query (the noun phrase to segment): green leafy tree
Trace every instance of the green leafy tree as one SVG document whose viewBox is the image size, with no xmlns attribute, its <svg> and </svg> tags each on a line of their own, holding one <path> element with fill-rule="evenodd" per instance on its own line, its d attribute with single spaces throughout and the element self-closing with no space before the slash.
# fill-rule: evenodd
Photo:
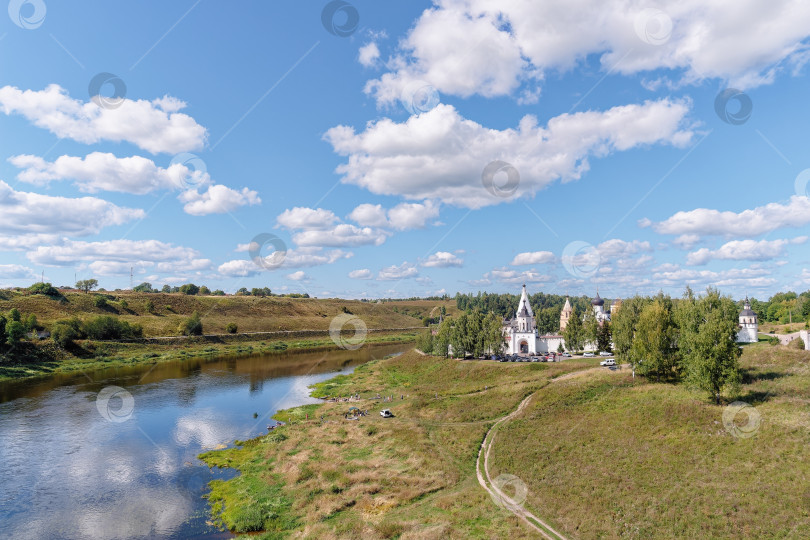
<svg viewBox="0 0 810 540">
<path fill-rule="evenodd" d="M 593 309 L 586 309 L 583 319 L 582 326 L 583 337 L 586 346 L 589 345 L 596 345 L 599 328 L 599 324 Z"/>
<path fill-rule="evenodd" d="M 248 296 L 251 294 L 249 290 L 248 292 L 248 289 L 244 287 L 243 287 L 239 289 L 238 290 L 236 294 L 239 295 L 243 295 Z"/>
<path fill-rule="evenodd" d="M 489 312 L 486 316 L 483 321 L 484 341 L 485 339 L 484 347 L 486 353 L 493 354 L 498 354 L 503 351 L 505 344 L 505 338 L 503 334 L 501 317 L 493 312 Z"/>
<path fill-rule="evenodd" d="M 89 279 L 85 280 L 80 280 L 76 282 L 76 288 L 86 293 L 98 287 L 98 281 L 95 279 Z"/>
<path fill-rule="evenodd" d="M 738 361 L 742 351 L 736 342 L 738 314 L 738 306 L 728 297 L 721 296 L 717 289 L 709 288 L 705 296 L 696 299 L 689 288 L 675 311 L 675 318 L 679 327 L 678 344 L 683 360 L 687 382 L 692 386 L 709 393 L 719 404 L 721 392 L 725 390 L 737 391 L 741 381 L 741 374 Z"/>
<path fill-rule="evenodd" d="M 171 293 L 172 291 L 172 287 L 167 284 L 161 288 L 161 292 L 164 293 Z"/>
<path fill-rule="evenodd" d="M 644 307 L 648 301 L 644 297 L 636 296 L 623 301 L 621 309 L 611 318 L 611 328 L 613 341 L 614 353 L 618 362 L 630 364 L 634 375 L 639 362 L 644 358 L 635 356 L 633 349 L 633 345 L 639 318 Z"/>
<path fill-rule="evenodd" d="M 43 294 L 50 297 L 61 297 L 59 290 L 53 287 L 51 283 L 46 283 L 38 282 L 28 287 L 28 291 L 34 294 Z"/>
<path fill-rule="evenodd" d="M 37 318 L 35 314 L 31 313 L 22 321 L 25 329 L 28 332 L 37 330 L 39 326 Z"/>
<path fill-rule="evenodd" d="M 194 311 L 190 317 L 181 323 L 178 331 L 183 335 L 189 336 L 202 335 L 203 333 L 203 327 L 200 315 L 197 311 Z"/>
<path fill-rule="evenodd" d="M 566 348 L 570 351 L 579 351 L 583 349 L 584 343 L 584 332 L 582 322 L 575 308 L 573 308 L 570 318 L 563 333 Z"/>
<path fill-rule="evenodd" d="M 21 315 L 20 311 L 16 308 L 12 308 L 8 313 L 8 320 L 11 321 L 20 322 L 21 320 Z"/>
<path fill-rule="evenodd" d="M 149 293 L 158 292 L 152 287 L 151 283 L 145 282 L 144 282 L 132 288 L 134 292 L 147 293 Z"/>
<path fill-rule="evenodd" d="M 198 286 L 192 283 L 182 285 L 179 289 L 179 292 L 186 295 L 194 295 L 198 294 L 199 290 L 200 290 Z"/>
<path fill-rule="evenodd" d="M 605 320 L 598 328 L 596 340 L 597 348 L 600 351 L 611 351 L 611 331 L 610 324 Z"/>
<path fill-rule="evenodd" d="M 19 343 L 25 334 L 25 329 L 23 324 L 18 321 L 13 320 L 6 324 L 5 334 L 8 345 L 13 346 Z"/>
<path fill-rule="evenodd" d="M 226 325 L 226 331 L 231 334 L 236 334 L 238 330 L 238 327 L 236 323 L 231 322 Z"/>
<path fill-rule="evenodd" d="M 557 353 L 562 354 L 564 353 L 565 349 L 561 341 L 558 345 L 557 352 Z"/>
<path fill-rule="evenodd" d="M 97 308 L 101 309 L 105 309 L 108 305 L 107 299 L 105 296 L 99 295 L 94 298 L 94 306 Z"/>
<path fill-rule="evenodd" d="M 654 380 L 665 380 L 677 377 L 678 351 L 675 345 L 676 334 L 677 330 L 672 317 L 671 304 L 658 299 L 644 305 L 639 317 L 634 341 L 632 347 L 632 356 L 641 362 L 639 369 L 641 373 Z"/>
<path fill-rule="evenodd" d="M 213 290 L 212 295 L 217 296 L 225 296 L 225 292 L 221 290 L 218 289 L 214 291 Z"/>
<path fill-rule="evenodd" d="M 0 344 L 2 344 L 6 342 L 6 332 L 7 320 L 4 316 L 0 315 Z"/>
<path fill-rule="evenodd" d="M 63 348 L 67 348 L 73 344 L 75 340 L 80 339 L 84 336 L 80 320 L 75 317 L 71 319 L 58 321 L 51 327 L 51 338 L 57 345 Z"/>
<path fill-rule="evenodd" d="M 211 294 L 211 293 L 210 289 L 206 286 L 204 285 L 200 287 L 198 294 L 201 295 L 206 296 Z"/>
<path fill-rule="evenodd" d="M 127 303 L 126 299 L 121 299 L 119 303 L 120 307 L 125 310 L 128 309 L 128 301 Z"/>
<path fill-rule="evenodd" d="M 153 314 L 154 314 L 155 310 L 155 308 L 154 304 L 151 299 L 146 301 L 145 305 L 145 309 L 148 313 Z"/>
<path fill-rule="evenodd" d="M 142 337 L 143 332 L 141 325 L 130 325 L 127 321 L 122 321 L 115 317 L 107 315 L 108 316 L 99 316 L 89 320 L 84 325 L 83 331 L 90 339 L 103 340 L 129 339 Z"/>
</svg>

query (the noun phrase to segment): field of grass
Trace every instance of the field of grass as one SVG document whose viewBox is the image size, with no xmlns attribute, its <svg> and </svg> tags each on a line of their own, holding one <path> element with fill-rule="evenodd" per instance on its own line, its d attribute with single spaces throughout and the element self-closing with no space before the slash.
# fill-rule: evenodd
<svg viewBox="0 0 810 540">
<path fill-rule="evenodd" d="M 371 362 L 352 373 L 315 386 L 317 395 L 344 396 L 360 393 L 361 402 L 331 402 L 279 412 L 275 418 L 292 423 L 234 449 L 206 453 L 202 457 L 210 465 L 237 467 L 243 474 L 228 482 L 214 482 L 210 500 L 220 524 L 239 532 L 264 530 L 263 538 L 274 538 L 298 529 L 305 538 L 533 538 L 517 519 L 494 503 L 476 481 L 475 462 L 479 445 L 493 421 L 512 411 L 524 397 L 548 384 L 551 378 L 567 372 L 593 366 L 590 362 L 514 364 L 440 359 L 411 352 L 398 357 Z M 343 415 L 352 405 L 369 410 L 370 415 L 356 420 L 345 420 Z M 384 419 L 378 414 L 381 408 L 391 408 L 396 418 Z M 375 395 L 394 397 L 392 402 L 376 402 Z"/>
<path fill-rule="evenodd" d="M 489 459 L 492 474 L 515 474 L 529 488 L 525 506 L 546 516 L 557 529 L 577 538 L 629 537 L 634 538 L 702 537 L 707 538 L 808 538 L 810 529 L 810 353 L 762 344 L 747 346 L 741 361 L 745 375 L 741 399 L 754 407 L 723 419 L 727 404 L 717 405 L 679 385 L 645 383 L 628 375 L 607 372 L 561 381 L 540 391 L 520 417 L 501 429 Z"/>
<path fill-rule="evenodd" d="M 498 428 L 489 459 L 490 476 L 514 475 L 526 489 L 524 506 L 570 538 L 674 538 L 807 538 L 810 528 L 810 353 L 761 343 L 743 348 L 744 383 L 739 398 L 753 406 L 723 419 L 727 404 L 719 405 L 681 385 L 651 383 L 624 370 L 593 369 L 594 359 L 550 364 L 508 364 L 440 359 L 412 353 L 363 365 L 354 373 L 316 385 L 315 395 L 346 396 L 360 392 L 362 402 L 330 402 L 282 412 L 275 418 L 292 423 L 234 449 L 203 454 L 209 465 L 236 467 L 243 473 L 231 481 L 214 483 L 210 499 L 219 523 L 237 532 L 264 531 L 259 537 L 276 539 L 295 530 L 302 538 L 535 538 L 537 533 L 492 501 L 475 479 L 477 448 L 494 421 L 515 409 L 524 397 L 534 394 L 521 414 Z M 370 410 L 371 415 L 355 421 L 342 418 L 351 405 Z M 380 408 L 390 408 L 397 417 L 386 420 L 378 415 Z M 378 394 L 395 396 L 392 403 L 368 400 Z"/>
<path fill-rule="evenodd" d="M 189 296 L 181 294 L 118 292 L 112 293 L 90 293 L 66 292 L 62 300 L 55 300 L 43 295 L 31 295 L 24 292 L 0 291 L 0 314 L 16 308 L 24 314 L 35 313 L 40 324 L 47 327 L 54 321 L 75 316 L 83 320 L 100 315 L 114 315 L 130 323 L 141 324 L 145 336 L 176 336 L 179 324 L 196 310 L 201 315 L 205 334 L 225 334 L 228 322 L 237 324 L 239 332 L 264 332 L 284 330 L 328 330 L 332 318 L 344 313 L 344 308 L 364 321 L 368 328 L 400 328 L 420 326 L 422 317 L 430 315 L 438 316 L 438 307 L 444 305 L 449 313 L 456 311 L 455 301 L 395 301 L 375 303 L 335 299 L 235 296 Z M 109 304 L 103 308 L 94 307 L 94 298 L 100 294 L 107 296 Z M 146 304 L 150 300 L 154 306 L 153 314 L 146 310 Z M 125 301 L 126 309 L 120 304 Z"/>
</svg>

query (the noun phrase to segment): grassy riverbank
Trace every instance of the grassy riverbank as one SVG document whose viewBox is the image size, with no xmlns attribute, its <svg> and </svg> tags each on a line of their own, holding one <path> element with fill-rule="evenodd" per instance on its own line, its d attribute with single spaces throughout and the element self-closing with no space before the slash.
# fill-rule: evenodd
<svg viewBox="0 0 810 540">
<path fill-rule="evenodd" d="M 285 339 L 269 339 L 258 337 L 253 340 L 247 339 L 243 336 L 223 336 L 215 338 L 191 338 L 180 343 L 133 343 L 86 341 L 78 342 L 67 350 L 60 349 L 50 341 L 20 343 L 16 354 L 8 356 L 0 364 L 0 382 L 47 376 L 57 374 L 77 373 L 110 367 L 153 364 L 166 361 L 192 358 L 273 353 L 291 350 L 314 350 L 336 348 L 327 332 L 322 335 Z M 402 332 L 372 332 L 366 338 L 364 343 L 407 343 L 415 341 L 421 330 Z"/>
<path fill-rule="evenodd" d="M 219 523 L 238 532 L 262 530 L 265 538 L 279 537 L 295 530 L 305 538 L 455 538 L 532 538 L 537 534 L 502 507 L 496 506 L 475 479 L 476 457 L 481 441 L 494 420 L 514 410 L 524 397 L 537 392 L 520 414 L 499 428 L 489 459 L 490 476 L 515 475 L 526 487 L 525 507 L 570 537 L 807 537 L 810 532 L 810 353 L 760 343 L 745 347 L 742 363 L 745 373 L 741 398 L 754 406 L 762 421 L 750 438 L 733 437 L 734 425 L 746 424 L 742 414 L 727 428 L 723 421 L 724 405 L 719 406 L 680 385 L 650 383 L 641 378 L 632 379 L 628 371 L 588 370 L 570 377 L 558 377 L 567 372 L 593 367 L 595 360 L 542 364 L 464 362 L 420 356 L 414 352 L 366 364 L 351 374 L 318 385 L 314 392 L 326 395 L 394 396 L 394 402 L 377 404 L 372 401 L 327 403 L 283 412 L 276 418 L 293 423 L 230 450 L 206 453 L 201 457 L 211 465 L 237 467 L 243 474 L 228 482 L 214 482 L 210 499 Z M 342 417 L 351 405 L 370 410 L 371 415 L 352 422 Z M 397 417 L 383 420 L 377 411 L 389 407 Z"/>
</svg>

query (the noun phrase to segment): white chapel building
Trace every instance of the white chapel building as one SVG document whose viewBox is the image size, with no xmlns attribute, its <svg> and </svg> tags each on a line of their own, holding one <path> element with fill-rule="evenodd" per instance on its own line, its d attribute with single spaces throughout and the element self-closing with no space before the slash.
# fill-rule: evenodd
<svg viewBox="0 0 810 540">
<path fill-rule="evenodd" d="M 758 341 L 758 316 L 752 309 L 748 298 L 746 296 L 743 309 L 739 315 L 739 328 L 737 336 L 737 342 L 744 343 L 754 343 Z"/>
</svg>

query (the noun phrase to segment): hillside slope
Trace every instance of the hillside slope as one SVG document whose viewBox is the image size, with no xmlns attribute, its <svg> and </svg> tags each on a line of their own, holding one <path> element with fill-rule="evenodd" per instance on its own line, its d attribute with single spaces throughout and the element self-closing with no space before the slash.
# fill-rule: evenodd
<svg viewBox="0 0 810 540">
<path fill-rule="evenodd" d="M 333 318 L 344 313 L 344 308 L 361 319 L 369 329 L 400 328 L 422 326 L 422 318 L 432 313 L 437 317 L 440 305 L 445 305 L 448 311 L 456 309 L 453 301 L 396 301 L 373 303 L 353 300 L 301 298 L 236 296 L 190 296 L 179 294 L 118 292 L 114 293 L 89 293 L 66 292 L 60 301 L 43 295 L 31 295 L 24 292 L 0 291 L 0 313 L 6 313 L 14 307 L 24 314 L 35 313 L 40 325 L 47 327 L 55 321 L 75 316 L 83 320 L 102 315 L 115 315 L 128 322 L 140 324 L 144 330 L 144 336 L 175 336 L 180 322 L 196 311 L 202 316 L 205 334 L 224 333 L 227 324 L 236 323 L 239 332 L 260 332 L 284 330 L 328 330 Z M 108 298 L 107 307 L 96 307 L 94 301 L 99 295 Z M 150 300 L 155 308 L 150 313 L 146 307 Z"/>
</svg>

